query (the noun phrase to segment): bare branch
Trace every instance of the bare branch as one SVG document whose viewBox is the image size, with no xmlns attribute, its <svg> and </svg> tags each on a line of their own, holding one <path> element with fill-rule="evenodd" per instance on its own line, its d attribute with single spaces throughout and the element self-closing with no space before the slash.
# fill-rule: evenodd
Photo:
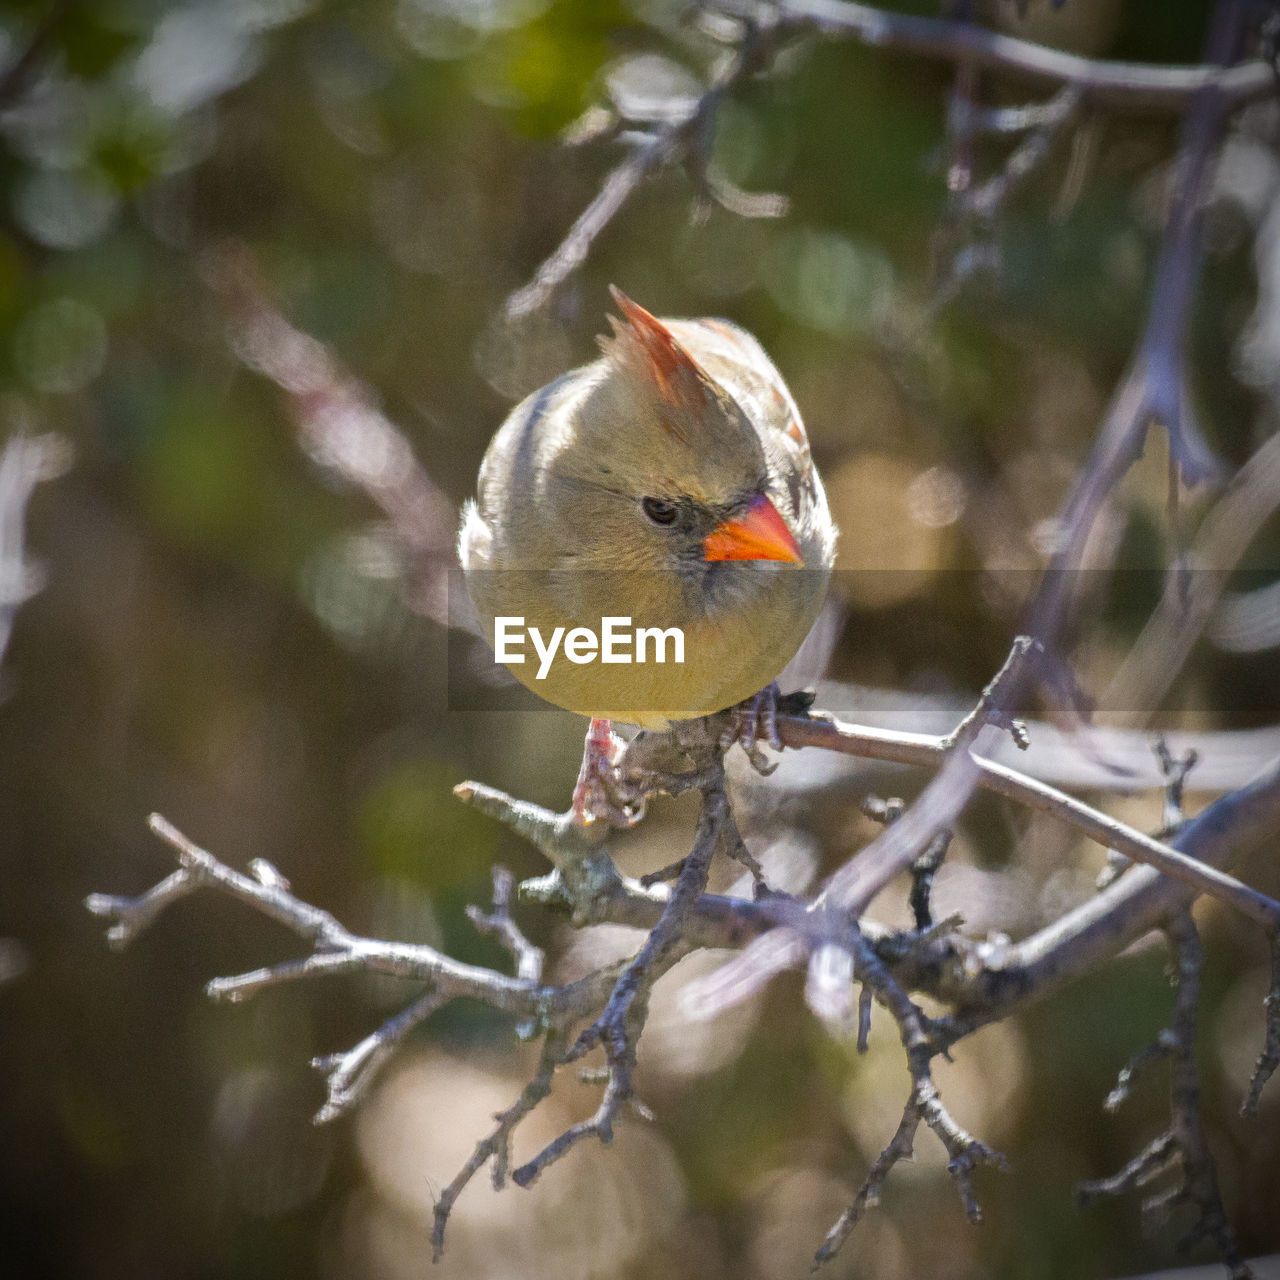
<svg viewBox="0 0 1280 1280">
<path fill-rule="evenodd" d="M 999 172 L 970 194 L 965 202 L 966 209 L 980 219 L 992 221 L 1011 197 L 1045 161 L 1057 137 L 1077 113 L 1083 100 L 1080 90 L 1072 85 L 1062 89 L 1033 116 L 1035 123 L 1024 140 L 1010 155 Z"/>
<path fill-rule="evenodd" d="M 328 1123 L 343 1114 L 363 1096 L 381 1068 L 413 1029 L 448 1002 L 448 997 L 430 991 L 347 1052 L 314 1058 L 311 1065 L 327 1076 L 327 1101 L 314 1118 L 317 1124 Z"/>
<path fill-rule="evenodd" d="M 1245 1101 L 1242 1107 L 1242 1115 L 1255 1115 L 1258 1109 L 1263 1088 L 1280 1064 L 1280 937 L 1273 937 L 1271 945 L 1271 984 L 1264 1003 L 1266 1012 L 1264 1046 L 1252 1075 Z"/>
<path fill-rule="evenodd" d="M 1280 431 L 1268 437 L 1232 478 L 1230 484 L 1205 517 L 1184 559 L 1189 572 L 1169 574 L 1160 602 L 1114 674 L 1099 706 L 1106 708 L 1120 705 L 1144 718 L 1156 711 L 1212 617 L 1231 574 L 1263 525 L 1280 504 Z"/>
<path fill-rule="evenodd" d="M 1077 1191 L 1078 1202 L 1086 1205 L 1145 1186 L 1167 1172 L 1177 1170 L 1180 1176 L 1174 1187 L 1144 1200 L 1144 1215 L 1162 1214 L 1175 1204 L 1185 1203 L 1195 1208 L 1196 1218 L 1191 1229 L 1178 1246 L 1184 1250 L 1206 1235 L 1212 1238 L 1234 1280 L 1249 1280 L 1251 1273 L 1243 1261 L 1221 1200 L 1215 1165 L 1204 1131 L 1199 1082 L 1195 1061 L 1196 1024 L 1203 956 L 1199 936 L 1188 910 L 1182 909 L 1172 915 L 1166 929 L 1175 959 L 1176 1000 L 1171 1024 L 1154 1046 L 1134 1061 L 1147 1061 L 1157 1054 L 1171 1058 L 1170 1098 L 1171 1126 L 1114 1176 L 1082 1184 Z M 1133 1064 L 1122 1073 L 1120 1087 L 1127 1090 Z M 1113 1092 L 1105 1105 L 1110 1110 L 1117 1093 Z"/>
<path fill-rule="evenodd" d="M 505 867 L 495 866 L 493 870 L 493 910 L 488 913 L 473 905 L 467 908 L 468 917 L 480 932 L 497 938 L 510 953 L 517 964 L 517 976 L 528 982 L 535 983 L 541 980 L 544 958 L 542 950 L 529 942 L 510 915 L 511 897 L 514 881 L 511 874 Z"/>
<path fill-rule="evenodd" d="M 846 0 L 779 0 L 779 20 L 794 30 L 816 29 L 830 35 L 851 37 L 873 46 L 949 61 L 966 61 L 983 68 L 1003 71 L 1033 82 L 1075 86 L 1093 103 L 1127 111 L 1181 112 L 1198 93 L 1211 86 L 1232 107 L 1272 95 L 1276 91 L 1272 67 L 1260 60 L 1225 69 L 1211 66 L 1164 66 L 1090 59 L 992 31 L 970 23 L 891 12 Z"/>
<path fill-rule="evenodd" d="M 690 161 L 700 192 L 742 216 L 773 217 L 785 212 L 785 201 L 776 196 L 757 196 L 739 190 L 710 163 L 710 141 L 717 111 L 729 92 L 764 69 L 783 35 L 776 25 L 747 22 L 739 43 L 714 76 L 705 92 L 686 106 L 674 106 L 672 116 L 652 131 L 630 137 L 631 152 L 606 178 L 598 194 L 573 224 L 563 241 L 536 271 L 532 280 L 508 298 L 504 313 L 514 318 L 544 306 L 558 287 L 585 261 L 594 242 L 647 177 L 672 163 Z"/>
<path fill-rule="evenodd" d="M 585 1137 L 598 1137 L 603 1143 L 611 1140 L 614 1121 L 633 1097 L 632 1073 L 636 1062 L 636 1048 L 646 1017 L 648 996 L 654 982 L 683 952 L 678 945 L 705 884 L 712 859 L 717 850 L 731 846 L 735 835 L 721 770 L 704 786 L 702 810 L 691 852 L 687 856 L 667 904 L 640 951 L 618 979 L 601 1016 L 579 1036 L 564 1061 L 575 1061 L 599 1044 L 604 1048 L 608 1071 L 604 1096 L 593 1118 L 569 1129 L 511 1176 L 520 1186 L 530 1185 L 541 1172 Z"/>
<path fill-rule="evenodd" d="M 384 515 L 401 556 L 408 607 L 446 626 L 450 624 L 446 571 L 456 566 L 455 542 L 458 518 L 455 506 L 420 465 L 402 431 L 377 408 L 374 395 L 351 374 L 322 343 L 293 326 L 272 299 L 270 290 L 248 245 L 228 241 L 206 249 L 198 260 L 202 279 L 228 312 L 230 347 L 245 365 L 270 379 L 284 392 L 302 449 L 318 464 L 366 495 Z"/>
<path fill-rule="evenodd" d="M 511 1135 L 522 1120 L 529 1114 L 549 1095 L 554 1073 L 563 1058 L 564 1037 L 554 1030 L 548 1030 L 537 1072 L 513 1105 L 496 1116 L 497 1127 L 480 1142 L 464 1166 L 440 1195 L 435 1203 L 432 1242 L 434 1260 L 439 1261 L 443 1253 L 445 1231 L 453 1206 L 474 1175 L 490 1160 L 494 1161 L 493 1178 L 495 1187 L 500 1189 L 504 1182 L 508 1165 Z"/>
<path fill-rule="evenodd" d="M 435 991 L 443 996 L 475 998 L 503 1011 L 527 1018 L 538 1018 L 549 1012 L 544 998 L 548 993 L 539 984 L 459 962 L 426 945 L 385 942 L 358 937 L 344 928 L 332 915 L 294 896 L 276 872 L 255 880 L 233 870 L 199 847 L 158 814 L 149 819 L 152 829 L 176 851 L 181 868 L 147 893 L 134 898 L 95 894 L 85 900 L 88 910 L 113 922 L 107 934 L 114 945 L 125 946 L 171 904 L 204 887 L 223 891 L 316 945 L 310 957 L 209 984 L 211 994 L 240 1000 L 269 985 L 344 972 L 374 972 L 431 983 Z M 569 1013 L 580 1003 L 590 1008 L 593 996 L 586 986 L 565 991 Z"/>
<path fill-rule="evenodd" d="M 1170 215 L 1161 246 L 1144 336 L 1114 397 L 1090 457 L 1067 502 L 1060 521 L 1061 542 L 1030 606 L 1027 632 L 1041 651 L 1049 652 L 1061 629 L 1069 603 L 1069 587 L 1100 509 L 1130 465 L 1151 422 L 1161 423 L 1169 438 L 1171 455 L 1190 483 L 1214 474 L 1216 466 L 1186 409 L 1183 364 L 1188 313 L 1201 258 L 1202 196 L 1230 106 L 1216 81 L 1200 86 L 1182 129 Z M 823 895 L 824 904 L 837 903 L 858 915 L 894 876 L 908 867 L 934 837 L 952 824 L 978 784 L 980 771 L 964 737 L 989 721 L 1012 717 L 1025 686 L 1030 648 L 1016 641 L 1002 672 L 979 705 L 980 718 L 964 725 L 948 759 L 908 812 L 832 877 Z M 1210 63 L 1227 65 L 1237 56 L 1247 18 L 1243 0 L 1220 0 L 1211 23 L 1206 56 Z M 1240 907 L 1274 927 L 1275 904 L 1254 901 L 1253 891 L 1219 885 Z M 1175 859 L 1169 863 L 1171 875 L 1197 876 L 1196 869 Z M 817 0 L 825 8 L 852 9 L 841 0 Z"/>
<path fill-rule="evenodd" d="M 902 1116 L 892 1138 L 872 1165 L 863 1184 L 848 1207 L 829 1231 L 822 1245 L 815 1254 L 813 1270 L 817 1270 L 838 1252 L 868 1208 L 874 1208 L 879 1205 L 882 1188 L 893 1167 L 902 1160 L 912 1160 L 914 1138 L 920 1122 L 920 1115 L 914 1099 L 910 1099 L 903 1110 Z"/>
<path fill-rule="evenodd" d="M 1078 1205 L 1087 1207 L 1106 1197 L 1119 1196 L 1142 1187 L 1171 1168 L 1179 1157 L 1173 1133 L 1164 1133 L 1154 1139 L 1119 1171 L 1109 1177 L 1083 1183 L 1077 1188 L 1076 1197 Z"/>
<path fill-rule="evenodd" d="M 59 475 L 71 464 L 71 448 L 61 437 L 51 434 L 34 436 L 18 433 L 9 440 L 0 456 L 0 662 L 7 647 L 18 608 L 40 589 L 41 581 L 40 569 L 28 561 L 25 554 L 25 526 L 27 505 L 36 486 Z"/>
<path fill-rule="evenodd" d="M 1175 879 L 1218 897 L 1269 929 L 1280 923 L 1280 903 L 1239 882 L 1238 880 L 1120 822 L 1065 793 L 1009 767 L 969 753 L 976 784 L 1074 826 L 1104 846 L 1160 869 Z M 817 746 L 867 758 L 937 767 L 946 764 L 949 738 L 859 728 L 830 718 L 782 716 L 777 722 L 782 739 L 787 746 Z"/>
<path fill-rule="evenodd" d="M 1014 702 L 1032 664 L 1042 653 L 1040 643 L 1024 636 L 1016 639 L 1002 668 L 982 694 L 976 706 L 940 744 L 946 762 L 912 807 L 830 878 L 816 904 L 846 910 L 856 918 L 893 877 L 905 870 L 941 832 L 949 827 L 967 803 L 979 776 L 979 768 L 970 748 L 989 724 L 1011 727 L 1007 708 Z"/>
<path fill-rule="evenodd" d="M 1104 1101 L 1103 1110 L 1109 1113 L 1118 1110 L 1129 1097 L 1133 1086 L 1141 1072 L 1148 1066 L 1167 1057 L 1176 1050 L 1177 1044 L 1173 1033 L 1166 1029 L 1157 1036 L 1156 1040 L 1133 1055 L 1118 1075 L 1117 1082 Z"/>
<path fill-rule="evenodd" d="M 982 1215 L 970 1181 L 973 1170 L 983 1164 L 1007 1168 L 1006 1158 L 972 1136 L 958 1124 L 943 1105 L 929 1068 L 933 1057 L 947 1048 L 946 1042 L 889 971 L 857 929 L 847 928 L 842 939 L 823 948 L 813 959 L 839 945 L 852 960 L 851 971 L 889 1012 L 898 1026 L 913 1087 L 897 1130 L 870 1170 L 861 1189 L 827 1235 L 814 1260 L 814 1270 L 830 1260 L 844 1243 L 867 1207 L 878 1204 L 880 1190 L 894 1164 L 911 1156 L 914 1136 L 922 1121 L 941 1141 L 949 1156 L 948 1168 L 969 1219 L 979 1221 Z"/>
</svg>

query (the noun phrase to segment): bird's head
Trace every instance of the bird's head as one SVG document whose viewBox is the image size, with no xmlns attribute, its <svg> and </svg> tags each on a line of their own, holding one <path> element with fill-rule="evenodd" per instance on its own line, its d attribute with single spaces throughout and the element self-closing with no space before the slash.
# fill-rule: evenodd
<svg viewBox="0 0 1280 1280">
<path fill-rule="evenodd" d="M 803 566 L 804 560 L 785 512 L 784 485 L 771 471 L 759 433 L 724 385 L 712 378 L 665 324 L 615 288 L 612 292 L 622 318 L 610 317 L 613 334 L 600 340 L 605 356 L 593 385 L 578 408 L 573 456 L 561 458 L 561 478 L 571 486 L 580 521 L 582 565 L 623 569 L 657 568 L 700 579 L 731 561 Z"/>
</svg>

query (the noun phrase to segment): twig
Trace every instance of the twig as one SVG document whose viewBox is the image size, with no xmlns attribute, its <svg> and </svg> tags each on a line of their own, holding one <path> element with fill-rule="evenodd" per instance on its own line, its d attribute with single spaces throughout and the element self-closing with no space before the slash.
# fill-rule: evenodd
<svg viewBox="0 0 1280 1280">
<path fill-rule="evenodd" d="M 496 938 L 509 951 L 517 966 L 517 976 L 527 982 L 536 983 L 541 980 L 545 953 L 530 942 L 516 924 L 510 913 L 512 891 L 514 884 L 514 877 L 505 867 L 495 866 L 493 870 L 493 911 L 486 912 L 474 905 L 467 907 L 466 913 L 479 932 Z"/>
<path fill-rule="evenodd" d="M 942 831 L 938 835 L 910 867 L 912 882 L 909 899 L 917 930 L 928 930 L 933 924 L 930 901 L 933 881 L 944 860 L 952 839 L 951 831 Z M 905 807 L 902 800 L 895 797 L 885 802 L 868 796 L 861 806 L 865 815 L 886 826 L 900 817 Z"/>
<path fill-rule="evenodd" d="M 1172 1032 L 1166 1029 L 1161 1031 L 1154 1041 L 1133 1055 L 1117 1076 L 1117 1082 L 1104 1100 L 1103 1109 L 1109 1113 L 1118 1110 L 1129 1097 L 1133 1086 L 1141 1072 L 1150 1065 L 1166 1058 L 1176 1050 L 1177 1042 Z"/>
<path fill-rule="evenodd" d="M 1151 421 L 1161 422 L 1169 437 L 1171 454 L 1189 482 L 1208 477 L 1216 468 L 1187 411 L 1183 369 L 1183 346 L 1191 297 L 1201 258 L 1202 194 L 1228 113 L 1228 101 L 1216 80 L 1202 83 L 1182 128 L 1173 201 L 1159 257 L 1144 336 L 1115 396 L 1089 460 L 1066 505 L 1061 520 L 1062 540 L 1029 608 L 1028 634 L 1047 652 L 1052 646 L 1066 617 L 1070 583 L 1099 510 L 1131 462 Z M 982 772 L 963 741 L 907 813 L 834 874 L 824 891 L 823 903 L 840 905 L 858 915 L 891 878 L 906 868 L 940 832 L 951 825 L 968 800 Z M 1207 62 L 1227 65 L 1236 56 L 1247 18 L 1242 0 L 1218 0 L 1207 43 Z M 1013 715 L 1025 684 L 1028 649 L 1015 645 L 1002 673 L 984 697 L 982 721 Z M 1272 926 L 1277 906 L 1250 891 L 1219 884 L 1241 908 Z M 1176 859 L 1168 864 L 1172 875 L 1196 877 L 1197 869 Z M 842 11 L 859 8 L 837 0 L 816 0 L 822 7 Z"/>
<path fill-rule="evenodd" d="M 715 116 L 728 93 L 764 68 L 783 35 L 776 26 L 763 26 L 753 21 L 746 23 L 742 39 L 700 96 L 650 132 L 631 137 L 631 153 L 608 174 L 600 190 L 550 256 L 539 266 L 530 282 L 509 297 L 503 310 L 512 319 L 544 306 L 558 287 L 585 261 L 594 242 L 647 177 L 670 164 L 696 157 L 699 161 L 695 174 L 702 194 L 711 196 L 740 216 L 775 217 L 785 211 L 785 202 L 776 196 L 759 197 L 740 191 L 710 164 L 708 144 Z"/>
<path fill-rule="evenodd" d="M 527 982 L 536 983 L 541 982 L 545 957 L 543 951 L 529 941 L 511 916 L 511 900 L 514 883 L 513 875 L 505 867 L 495 866 L 492 873 L 493 887 L 493 910 L 487 913 L 473 904 L 465 908 L 468 917 L 479 932 L 497 939 L 511 955 L 516 964 L 517 977 Z M 534 1034 L 537 1025 L 532 1019 L 517 1023 L 516 1033 L 519 1038 L 526 1039 Z"/>
<path fill-rule="evenodd" d="M 948 931 L 928 943 L 862 921 L 862 931 L 902 983 L 953 1006 L 965 1034 L 1045 996 L 1093 969 L 1162 923 L 1169 914 L 1192 900 L 1193 892 L 1152 867 L 1142 867 L 1027 938 L 1003 948 L 998 958 Z M 777 973 L 802 963 L 808 954 L 806 932 L 818 943 L 832 937 L 831 916 L 820 917 L 771 898 L 748 902 L 703 895 L 697 920 L 699 946 L 745 948 L 742 954 L 685 988 L 684 1003 L 691 1012 L 707 1016 L 746 998 Z M 1209 867 L 1225 868 L 1273 837 L 1280 820 L 1280 765 L 1278 761 L 1250 784 L 1217 800 L 1185 825 L 1173 840 L 1172 847 Z M 661 908 L 639 893 L 621 898 L 611 905 L 609 919 L 646 928 Z"/>
<path fill-rule="evenodd" d="M 1007 710 L 1032 661 L 1042 652 L 1038 643 L 1026 637 L 1017 638 L 1004 665 L 985 690 L 972 712 L 940 744 L 946 762 L 912 807 L 828 880 L 816 905 L 840 908 L 857 918 L 885 885 L 910 865 L 940 832 L 950 827 L 967 802 L 979 777 L 979 764 L 969 749 L 989 723 L 1012 728 Z"/>
<path fill-rule="evenodd" d="M 450 1207 L 475 1172 L 492 1158 L 496 1180 L 505 1178 L 510 1132 L 547 1094 L 555 1068 L 575 1055 L 565 1048 L 569 1026 L 604 1009 L 595 1025 L 609 1052 L 605 1096 L 593 1121 L 570 1130 L 512 1177 L 524 1184 L 585 1135 L 607 1138 L 622 1106 L 634 1105 L 629 1075 L 651 982 L 687 951 L 700 946 L 738 946 L 763 932 L 763 943 L 792 938 L 800 904 L 779 894 L 744 901 L 700 893 L 707 860 L 716 847 L 728 852 L 738 838 L 720 780 L 704 779 L 704 810 L 694 851 L 672 896 L 648 892 L 616 875 L 594 878 L 603 898 L 589 916 L 650 929 L 651 937 L 639 956 L 560 987 L 543 987 L 533 976 L 534 952 L 507 930 L 511 888 L 498 876 L 495 910 L 481 914 L 506 940 L 524 977 L 459 964 L 431 948 L 356 938 L 327 913 L 296 899 L 279 873 L 259 860 L 250 879 L 226 867 L 157 816 L 152 825 L 179 856 L 180 870 L 137 899 L 94 895 L 88 906 L 111 921 L 114 941 L 127 942 L 170 904 L 205 886 L 227 893 L 314 943 L 310 957 L 209 984 L 211 993 L 242 997 L 266 985 L 337 972 L 384 972 L 428 984 L 428 992 L 355 1048 L 318 1064 L 329 1073 L 329 1099 L 318 1118 L 329 1119 L 351 1105 L 405 1034 L 450 998 L 471 997 L 545 1028 L 547 1037 L 538 1074 L 440 1198 L 432 1240 L 439 1250 Z M 973 1166 L 1000 1159 L 955 1123 L 933 1089 L 928 1061 L 964 1035 L 1114 954 L 1188 895 L 1185 889 L 1144 868 L 1024 944 L 1009 948 L 1002 964 L 986 963 L 982 949 L 954 935 L 954 920 L 906 938 L 871 923 L 852 929 L 847 916 L 818 912 L 813 926 L 853 961 L 841 971 L 862 984 L 858 1019 L 863 1040 L 870 997 L 878 998 L 898 1023 L 914 1085 L 903 1123 L 912 1133 L 923 1120 L 948 1148 L 951 1171 L 968 1213 L 978 1212 L 969 1180 Z M 1226 861 L 1271 832 L 1280 816 L 1280 765 L 1267 778 L 1212 805 L 1180 830 L 1174 841 L 1207 862 Z M 471 787 L 469 797 L 563 858 L 563 817 Z M 895 1138 L 823 1249 L 830 1256 L 874 1195 L 902 1145 Z M 968 1011 L 930 1023 L 907 995 L 905 984 L 917 985 Z M 571 905 L 566 876 L 586 846 L 578 844 L 534 899 Z M 603 841 L 585 853 L 585 863 L 607 857 Z M 702 736 L 705 743 L 719 743 L 714 721 Z"/>
<path fill-rule="evenodd" d="M 314 1118 L 316 1124 L 328 1123 L 342 1115 L 364 1095 L 377 1073 L 413 1029 L 448 1002 L 449 997 L 432 991 L 386 1022 L 376 1031 L 348 1051 L 313 1059 L 311 1065 L 327 1077 L 327 1100 Z"/>
<path fill-rule="evenodd" d="M 1223 872 L 1199 862 L 1051 786 L 994 761 L 970 753 L 976 784 L 1074 826 L 1105 847 L 1115 849 L 1136 860 L 1156 867 L 1184 883 L 1221 899 L 1268 928 L 1280 923 L 1280 904 Z M 830 718 L 781 716 L 778 720 L 779 731 L 786 746 L 817 746 L 866 758 L 936 767 L 946 765 L 949 738 L 859 728 Z"/>
<path fill-rule="evenodd" d="M 27 506 L 36 486 L 59 475 L 69 465 L 71 458 L 70 446 L 60 437 L 52 434 L 33 436 L 17 433 L 9 440 L 0 456 L 0 662 L 7 648 L 18 608 L 40 589 L 41 581 L 40 569 L 28 562 L 25 552 L 25 530 Z"/>
<path fill-rule="evenodd" d="M 1178 1245 L 1184 1251 L 1206 1235 L 1212 1238 L 1234 1280 L 1250 1280 L 1251 1272 L 1244 1263 L 1222 1203 L 1214 1161 L 1204 1132 L 1198 1074 L 1195 1063 L 1196 1021 L 1203 957 L 1199 936 L 1188 910 L 1174 912 L 1166 928 L 1175 961 L 1176 1000 L 1170 1026 L 1153 1047 L 1134 1061 L 1147 1061 L 1157 1055 L 1171 1058 L 1170 1099 L 1171 1123 L 1169 1130 L 1158 1137 L 1114 1176 L 1082 1184 L 1077 1190 L 1077 1201 L 1086 1205 L 1142 1187 L 1168 1171 L 1178 1170 L 1179 1178 L 1173 1189 L 1147 1198 L 1143 1204 L 1144 1216 L 1162 1215 L 1178 1202 L 1191 1205 L 1197 1213 L 1191 1229 Z M 1133 1072 L 1133 1062 L 1122 1074 L 1118 1089 L 1126 1092 Z M 1104 1105 L 1112 1110 L 1115 1090 Z"/>
<path fill-rule="evenodd" d="M 904 1109 L 897 1128 L 892 1138 L 871 1166 L 864 1182 L 852 1201 L 828 1232 L 823 1244 L 816 1252 L 812 1269 L 816 1271 L 836 1255 L 866 1211 L 879 1205 L 882 1188 L 894 1165 L 904 1160 L 912 1160 L 914 1138 L 919 1126 L 920 1118 L 918 1109 L 910 1099 Z"/>
<path fill-rule="evenodd" d="M 1280 935 L 1271 940 L 1271 984 L 1264 1002 L 1266 1015 L 1264 1045 L 1254 1069 L 1245 1100 L 1242 1106 L 1242 1114 L 1248 1116 L 1256 1115 L 1264 1087 L 1280 1063 Z"/>
<path fill-rule="evenodd" d="M 455 540 L 459 516 L 453 503 L 420 465 L 402 431 L 376 408 L 374 395 L 353 376 L 322 343 L 293 326 L 277 305 L 248 245 L 228 240 L 205 249 L 198 261 L 201 278 L 227 311 L 230 347 L 245 365 L 273 381 L 284 393 L 302 448 L 316 463 L 366 495 L 384 515 L 401 557 L 407 604 L 416 612 L 449 626 L 447 571 L 456 566 Z"/>
<path fill-rule="evenodd" d="M 1181 112 L 1200 91 L 1211 86 L 1233 108 L 1275 93 L 1275 76 L 1269 64 L 1259 60 L 1224 69 L 1210 66 L 1164 66 L 1090 59 L 985 29 L 970 23 L 891 12 L 846 0 L 779 0 L 779 21 L 796 31 L 816 29 L 830 35 L 851 37 L 873 46 L 948 61 L 968 61 L 981 68 L 1004 71 L 1034 82 L 1077 86 L 1093 103 L 1127 111 Z"/>
<path fill-rule="evenodd" d="M 1280 504 L 1280 431 L 1270 436 L 1233 476 L 1230 484 L 1205 517 L 1185 558 L 1190 574 L 1167 575 L 1164 592 L 1149 620 L 1117 669 L 1100 701 L 1101 708 L 1121 708 L 1141 722 L 1154 714 L 1213 615 L 1234 569 L 1263 525 Z"/>
<path fill-rule="evenodd" d="M 873 1164 L 861 1189 L 828 1233 L 814 1260 L 814 1270 L 829 1261 L 844 1243 L 867 1207 L 874 1207 L 886 1177 L 896 1163 L 911 1156 L 914 1136 L 921 1121 L 940 1139 L 949 1156 L 948 1171 L 954 1181 L 967 1216 L 976 1223 L 982 1215 L 972 1187 L 971 1173 L 982 1164 L 1006 1168 L 1006 1159 L 963 1129 L 944 1107 L 932 1078 L 930 1060 L 947 1045 L 855 927 L 847 929 L 838 944 L 829 944 L 825 951 L 837 945 L 850 956 L 852 972 L 892 1015 L 898 1026 L 913 1087 L 898 1126 L 888 1145 Z"/>
<path fill-rule="evenodd" d="M 965 210 L 977 218 L 992 221 L 1012 195 L 1046 159 L 1058 135 L 1077 113 L 1083 101 L 1083 95 L 1075 85 L 1069 85 L 1060 90 L 1048 103 L 1043 104 L 1035 116 L 1036 123 L 1025 140 L 1011 153 L 1000 170 L 980 187 L 970 193 L 964 203 Z"/>
<path fill-rule="evenodd" d="M 604 1096 L 594 1116 L 566 1131 L 511 1175 L 514 1182 L 527 1187 L 548 1167 L 584 1138 L 595 1137 L 609 1143 L 616 1118 L 633 1097 L 632 1073 L 636 1062 L 636 1044 L 643 1028 L 649 990 L 670 959 L 705 885 L 711 861 L 717 850 L 733 843 L 733 827 L 721 769 L 703 788 L 703 804 L 693 845 L 665 908 L 640 951 L 618 979 L 602 1014 L 577 1040 L 565 1057 L 566 1062 L 576 1061 L 597 1045 L 603 1046 L 608 1069 Z"/>
<path fill-rule="evenodd" d="M 538 1069 L 513 1106 L 495 1116 L 496 1128 L 480 1142 L 463 1167 L 435 1201 L 432 1235 L 433 1259 L 438 1262 L 442 1256 L 447 1222 L 457 1199 L 477 1172 L 489 1161 L 493 1160 L 493 1183 L 497 1190 L 503 1186 L 508 1168 L 511 1136 L 515 1129 L 550 1093 L 554 1073 L 563 1058 L 564 1036 L 552 1028 L 546 1035 Z"/>
<path fill-rule="evenodd" d="M 535 1018 L 545 1013 L 545 987 L 455 960 L 427 945 L 381 942 L 352 935 L 332 915 L 297 898 L 269 864 L 257 863 L 257 879 L 241 875 L 195 844 L 157 813 L 150 818 L 151 829 L 177 853 L 180 869 L 137 898 L 93 894 L 85 901 L 89 911 L 112 922 L 107 937 L 115 947 L 127 945 L 167 907 L 201 888 L 214 888 L 235 898 L 314 944 L 314 951 L 308 957 L 210 983 L 210 994 L 239 1001 L 271 985 L 343 972 L 377 972 L 431 983 L 436 992 L 449 998 L 464 997 L 476 998 L 508 1013 Z"/>
</svg>

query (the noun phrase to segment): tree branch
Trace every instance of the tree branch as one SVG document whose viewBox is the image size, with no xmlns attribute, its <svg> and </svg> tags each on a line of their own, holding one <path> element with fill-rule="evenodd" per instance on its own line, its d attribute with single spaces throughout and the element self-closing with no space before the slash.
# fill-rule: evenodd
<svg viewBox="0 0 1280 1280">
<path fill-rule="evenodd" d="M 779 0 L 779 21 L 796 31 L 816 29 L 830 35 L 853 38 L 872 46 L 951 62 L 966 61 L 983 68 L 1002 71 L 1034 83 L 1076 86 L 1093 103 L 1131 112 L 1180 113 L 1204 88 L 1213 88 L 1232 108 L 1275 94 L 1275 75 L 1269 64 L 1260 60 L 1229 68 L 1206 66 L 1165 66 L 1091 59 L 1003 34 L 967 22 L 896 13 L 845 0 Z"/>
<path fill-rule="evenodd" d="M 71 462 L 71 447 L 60 437 L 52 434 L 29 436 L 19 432 L 8 441 L 0 455 L 0 662 L 5 654 L 19 607 L 40 589 L 41 571 L 27 560 L 25 552 L 25 530 L 27 507 L 36 485 L 60 475 Z"/>
<path fill-rule="evenodd" d="M 1209 867 L 1045 783 L 997 762 L 972 754 L 976 784 L 1072 826 L 1105 847 L 1157 868 L 1185 884 L 1223 900 L 1265 927 L 1280 928 L 1280 904 L 1213 867 Z M 936 768 L 944 764 L 951 749 L 946 737 L 863 729 L 831 718 L 782 716 L 778 720 L 779 731 L 786 746 L 815 746 L 865 758 Z"/>
</svg>

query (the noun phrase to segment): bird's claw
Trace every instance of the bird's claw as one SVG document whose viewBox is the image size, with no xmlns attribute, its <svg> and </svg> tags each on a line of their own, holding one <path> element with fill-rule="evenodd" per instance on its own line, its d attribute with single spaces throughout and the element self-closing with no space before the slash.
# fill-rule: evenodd
<svg viewBox="0 0 1280 1280">
<path fill-rule="evenodd" d="M 759 745 L 761 739 L 776 751 L 781 751 L 783 746 L 777 724 L 778 709 L 782 696 L 777 682 L 772 682 L 757 694 L 729 709 L 727 725 L 720 737 L 720 747 L 727 751 L 736 743 L 741 746 L 755 770 L 763 776 L 768 776 L 777 768 L 777 762 L 769 760 Z"/>
<path fill-rule="evenodd" d="M 582 763 L 573 794 L 571 810 L 575 820 L 584 827 L 600 820 L 613 827 L 624 828 L 634 826 L 644 816 L 645 802 L 643 792 L 622 779 L 616 765 L 625 744 L 612 730 L 608 720 L 592 719 L 586 738 Z"/>
</svg>

